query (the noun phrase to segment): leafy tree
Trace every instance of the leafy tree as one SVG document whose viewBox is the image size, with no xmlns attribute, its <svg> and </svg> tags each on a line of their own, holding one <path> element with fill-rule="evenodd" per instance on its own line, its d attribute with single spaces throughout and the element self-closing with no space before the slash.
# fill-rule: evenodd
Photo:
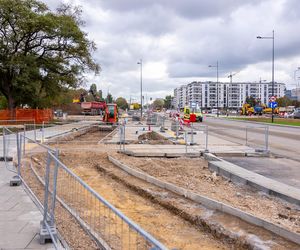
<svg viewBox="0 0 300 250">
<path fill-rule="evenodd" d="M 159 98 L 159 99 L 154 100 L 153 104 L 152 104 L 155 109 L 162 109 L 164 106 L 164 100 Z"/>
<path fill-rule="evenodd" d="M 118 107 L 124 110 L 128 108 L 128 104 L 125 98 L 121 97 L 119 97 L 116 99 L 116 103 Z"/>
<path fill-rule="evenodd" d="M 107 104 L 108 103 L 112 103 L 113 102 L 113 98 L 111 94 L 109 93 L 108 92 L 106 99 Z"/>
<path fill-rule="evenodd" d="M 171 95 L 167 95 L 164 100 L 164 108 L 169 109 L 172 107 L 172 96 Z"/>
<path fill-rule="evenodd" d="M 102 90 L 100 90 L 99 89 L 98 94 L 100 101 L 104 101 Z"/>
<path fill-rule="evenodd" d="M 99 66 L 92 58 L 91 53 L 96 49 L 94 43 L 88 40 L 87 34 L 82 31 L 79 26 L 83 24 L 81 17 L 81 10 L 78 8 L 73 8 L 67 5 L 63 5 L 54 12 L 49 10 L 47 6 L 38 0 L 0 0 L 0 92 L 4 95 L 7 100 L 9 109 L 12 109 L 22 104 L 27 104 L 32 107 L 45 107 L 50 106 L 53 100 L 63 88 L 76 87 L 82 84 L 84 77 L 84 73 L 91 71 L 97 73 L 99 70 Z"/>
<path fill-rule="evenodd" d="M 286 96 L 278 98 L 277 97 L 278 106 L 281 107 L 291 106 L 292 104 L 292 100 L 290 99 Z"/>
<path fill-rule="evenodd" d="M 246 96 L 246 102 L 245 100 L 246 103 L 251 105 L 253 107 L 258 103 L 256 99 L 252 96 L 248 96 L 247 98 Z"/>
</svg>

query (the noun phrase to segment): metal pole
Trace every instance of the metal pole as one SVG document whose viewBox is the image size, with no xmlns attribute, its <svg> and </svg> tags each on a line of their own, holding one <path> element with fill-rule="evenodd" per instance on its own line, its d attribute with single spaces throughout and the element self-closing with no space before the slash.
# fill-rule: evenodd
<svg viewBox="0 0 300 250">
<path fill-rule="evenodd" d="M 141 58 L 140 60 L 137 64 L 141 65 L 140 66 L 140 81 L 141 95 L 141 118 L 142 120 L 143 107 L 143 103 L 142 88 L 142 65 L 143 63 Z"/>
<path fill-rule="evenodd" d="M 274 83 L 275 85 L 274 80 L 274 31 L 273 29 L 272 36 L 272 46 L 273 44 L 272 49 L 272 96 L 274 96 Z M 274 121 L 274 106 L 272 106 L 272 124 Z"/>
<path fill-rule="evenodd" d="M 23 145 L 23 155 L 25 155 L 25 145 L 26 131 L 26 125 L 24 125 L 24 133 L 23 140 L 24 138 Z"/>
<path fill-rule="evenodd" d="M 193 129 L 193 123 L 191 123 L 191 145 L 195 144 L 194 143 L 194 139 L 193 132 L 194 134 Z"/>
<path fill-rule="evenodd" d="M 34 120 L 34 140 L 36 143 L 36 124 Z"/>
<path fill-rule="evenodd" d="M 176 139 L 178 139 L 179 135 L 179 122 L 177 117 L 176 122 Z"/>
<path fill-rule="evenodd" d="M 216 85 L 217 89 L 217 117 L 219 117 L 219 83 L 218 85 L 219 79 L 219 69 L 218 60 L 216 65 L 217 71 L 217 87 Z"/>
<path fill-rule="evenodd" d="M 246 146 L 248 146 L 248 127 L 246 125 Z"/>
<path fill-rule="evenodd" d="M 206 131 L 205 144 L 205 152 L 208 152 L 208 125 L 206 125 Z"/>
<path fill-rule="evenodd" d="M 187 145 L 188 147 L 187 142 L 188 144 L 187 137 L 187 131 L 185 131 L 185 152 L 187 156 Z"/>
<path fill-rule="evenodd" d="M 56 159 L 55 160 L 55 165 L 53 179 L 53 185 L 52 200 L 52 204 L 50 212 L 51 220 L 51 224 L 49 225 L 53 226 L 55 221 L 54 214 L 55 216 L 55 205 L 56 201 L 57 185 L 57 181 L 58 167 L 58 163 Z M 59 152 L 58 148 L 55 152 L 55 156 L 58 160 L 59 156 Z"/>
<path fill-rule="evenodd" d="M 43 120 L 42 127 L 42 143 L 44 143 L 44 122 Z"/>
<path fill-rule="evenodd" d="M 269 150 L 269 128 L 267 125 L 265 128 L 265 151 L 268 152 Z"/>
<path fill-rule="evenodd" d="M 21 174 L 20 168 L 21 164 L 21 152 L 20 137 L 19 132 L 16 133 L 17 150 L 18 166 L 17 173 L 19 177 Z"/>
<path fill-rule="evenodd" d="M 2 129 L 3 133 L 3 153 L 4 161 L 7 161 L 5 160 L 6 158 L 6 138 L 5 129 L 4 125 Z"/>
<path fill-rule="evenodd" d="M 50 165 L 51 161 L 49 151 L 48 153 L 46 167 L 45 182 L 45 186 L 44 203 L 44 209 L 43 220 L 44 226 L 47 222 L 48 210 L 48 203 L 49 187 L 49 179 Z"/>
<path fill-rule="evenodd" d="M 125 146 L 126 132 L 126 126 L 124 123 L 124 127 L 123 140 L 123 149 L 125 152 Z"/>
</svg>

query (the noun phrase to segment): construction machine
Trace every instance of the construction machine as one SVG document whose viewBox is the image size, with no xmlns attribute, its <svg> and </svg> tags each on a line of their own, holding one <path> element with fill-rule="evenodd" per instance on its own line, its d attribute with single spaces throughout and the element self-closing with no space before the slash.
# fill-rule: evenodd
<svg viewBox="0 0 300 250">
<path fill-rule="evenodd" d="M 111 123 L 113 124 L 118 122 L 118 109 L 117 104 L 109 103 L 111 104 L 106 104 L 105 112 L 104 113 L 103 117 L 103 121 L 107 123 Z"/>
<path fill-rule="evenodd" d="M 185 106 L 184 109 L 184 120 L 188 120 L 192 122 L 201 122 L 203 121 L 203 116 L 200 108 L 190 108 L 189 106 Z M 195 118 L 195 121 L 194 120 Z"/>
</svg>

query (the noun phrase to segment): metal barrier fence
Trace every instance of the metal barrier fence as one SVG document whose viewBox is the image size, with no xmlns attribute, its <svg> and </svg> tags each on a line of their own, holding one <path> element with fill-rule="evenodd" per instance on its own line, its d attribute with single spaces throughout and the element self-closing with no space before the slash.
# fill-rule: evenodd
<svg viewBox="0 0 300 250">
<path fill-rule="evenodd" d="M 185 153 L 208 152 L 238 152 L 251 153 L 258 152 L 269 153 L 269 133 L 268 126 L 248 126 L 243 129 L 229 128 L 217 128 L 198 123 L 183 124 L 179 119 L 171 120 L 167 120 L 163 117 L 157 116 L 157 122 L 154 124 L 148 124 L 149 118 L 145 124 L 136 123 L 138 124 L 121 124 L 119 128 L 119 138 L 120 150 L 129 150 L 141 151 L 143 149 L 149 152 L 159 151 L 163 152 L 163 150 L 170 153 L 173 150 L 182 153 L 182 148 L 177 145 L 186 145 L 185 146 Z M 152 131 L 155 132 L 161 136 L 167 138 L 170 143 L 159 142 L 155 143 L 156 138 L 148 138 L 142 135 Z M 169 148 L 166 146 L 160 146 L 163 144 L 170 144 L 172 143 L 176 145 Z M 134 146 L 134 144 L 149 144 L 142 147 Z"/>
<path fill-rule="evenodd" d="M 62 225 L 64 218 L 61 214 L 67 210 L 78 222 L 94 239 L 100 245 L 105 249 L 166 249 L 166 247 L 125 216 L 91 188 L 81 179 L 59 160 L 59 151 L 53 149 L 48 146 L 26 136 L 23 132 L 16 135 L 18 147 L 18 158 L 19 174 L 24 184 L 30 188 L 32 184 L 33 174 L 41 183 L 39 189 L 35 190 L 39 195 L 33 194 L 39 203 L 43 205 L 43 220 L 41 224 L 41 241 L 51 238 L 56 249 L 61 249 L 62 245 L 56 233 L 56 226 L 55 222 Z M 77 244 L 80 245 L 80 237 L 77 237 Z"/>
</svg>

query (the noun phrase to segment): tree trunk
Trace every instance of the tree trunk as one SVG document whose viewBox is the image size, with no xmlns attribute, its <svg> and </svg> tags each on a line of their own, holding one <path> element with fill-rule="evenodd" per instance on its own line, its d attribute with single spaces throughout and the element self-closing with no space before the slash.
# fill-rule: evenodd
<svg viewBox="0 0 300 250">
<path fill-rule="evenodd" d="M 10 120 L 16 120 L 16 115 L 15 102 L 14 97 L 10 94 L 8 94 L 7 101 L 8 101 L 9 117 Z"/>
</svg>

